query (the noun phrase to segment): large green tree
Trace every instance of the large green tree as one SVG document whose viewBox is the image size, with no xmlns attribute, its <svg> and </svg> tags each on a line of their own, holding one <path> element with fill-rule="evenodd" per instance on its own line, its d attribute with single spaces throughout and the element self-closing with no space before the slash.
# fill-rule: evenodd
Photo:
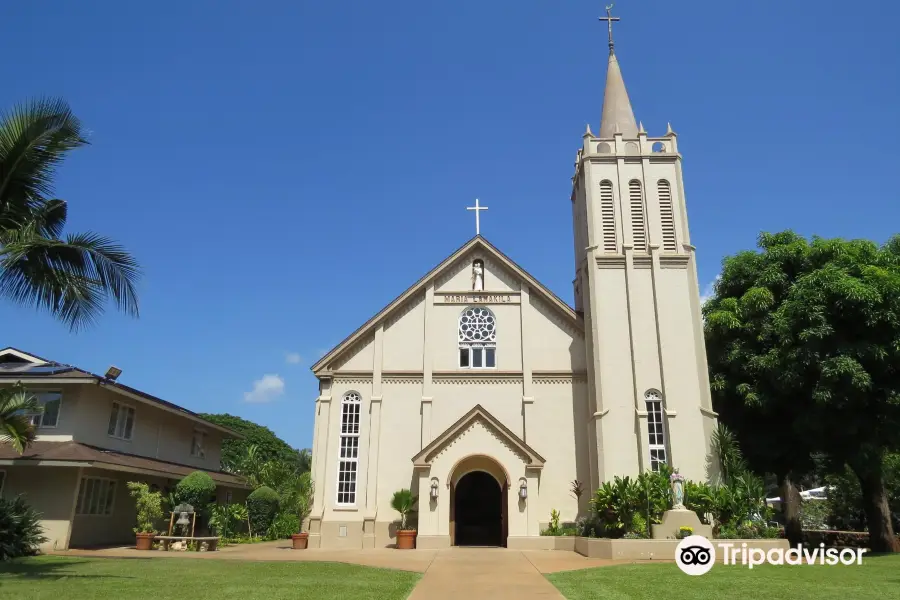
<svg viewBox="0 0 900 600">
<path fill-rule="evenodd" d="M 239 471 L 246 461 L 249 448 L 254 447 L 253 458 L 261 465 L 274 461 L 285 464 L 291 469 L 301 472 L 309 471 L 311 459 L 309 450 L 296 450 L 281 439 L 269 428 L 230 414 L 205 414 L 199 415 L 204 419 L 242 434 L 245 439 L 231 439 L 223 441 L 221 462 L 223 469 L 233 472 Z"/>
<path fill-rule="evenodd" d="M 759 252 L 747 251 L 725 259 L 714 297 L 703 307 L 714 403 L 722 421 L 736 432 L 747 460 L 753 468 L 778 474 L 787 506 L 788 532 L 794 538 L 798 521 L 793 480 L 813 470 L 812 454 L 823 453 L 834 472 L 849 466 L 860 480 L 872 548 L 881 551 L 897 549 L 889 514 L 883 474 L 885 454 L 900 445 L 900 376 L 900 237 L 882 246 L 866 241 L 816 238 L 809 240 L 789 231 L 759 236 Z"/>
<path fill-rule="evenodd" d="M 74 330 L 90 325 L 102 312 L 110 297 L 121 310 L 134 316 L 139 315 L 135 285 L 139 275 L 138 263 L 120 245 L 96 233 L 63 234 L 68 212 L 67 203 L 53 196 L 53 181 L 57 168 L 71 151 L 87 144 L 81 124 L 64 101 L 57 99 L 39 99 L 21 104 L 0 116 L 0 295 L 18 304 L 35 306 L 47 311 Z"/>
</svg>

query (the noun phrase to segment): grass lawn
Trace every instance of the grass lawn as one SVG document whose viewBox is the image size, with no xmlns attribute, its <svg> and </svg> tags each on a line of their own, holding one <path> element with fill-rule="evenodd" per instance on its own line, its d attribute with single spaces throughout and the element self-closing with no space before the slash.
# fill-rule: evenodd
<svg viewBox="0 0 900 600">
<path fill-rule="evenodd" d="M 694 577 L 683 574 L 674 563 L 613 566 L 552 574 L 547 577 L 568 600 L 613 599 L 633 600 L 666 598 L 690 600 L 744 599 L 761 600 L 775 598 L 790 600 L 900 599 L 900 554 L 865 557 L 861 566 L 761 566 L 749 571 L 748 567 L 717 565 L 707 574 Z"/>
<path fill-rule="evenodd" d="M 122 600 L 152 598 L 177 598 L 185 600 L 235 600 L 318 599 L 405 599 L 421 576 L 417 573 L 324 562 L 252 562 L 200 559 L 106 559 L 57 557 L 51 556 L 22 559 L 8 563 L 0 563 L 0 597 L 21 600 Z"/>
</svg>

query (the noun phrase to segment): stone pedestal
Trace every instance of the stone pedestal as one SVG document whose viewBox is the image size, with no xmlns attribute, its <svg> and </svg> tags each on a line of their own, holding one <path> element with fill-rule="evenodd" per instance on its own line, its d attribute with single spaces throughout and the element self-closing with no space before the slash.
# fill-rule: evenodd
<svg viewBox="0 0 900 600">
<path fill-rule="evenodd" d="M 700 535 L 710 539 L 712 538 L 712 526 L 702 524 L 697 514 L 693 511 L 685 509 L 675 509 L 664 512 L 661 524 L 651 526 L 652 536 L 653 539 L 675 539 L 681 526 L 691 527 L 694 535 Z"/>
</svg>

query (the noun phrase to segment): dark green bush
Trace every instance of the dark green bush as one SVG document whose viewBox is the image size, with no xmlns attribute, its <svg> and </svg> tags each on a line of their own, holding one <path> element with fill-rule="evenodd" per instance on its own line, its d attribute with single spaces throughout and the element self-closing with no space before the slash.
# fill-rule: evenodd
<svg viewBox="0 0 900 600">
<path fill-rule="evenodd" d="M 0 498 L 0 561 L 6 561 L 11 559 L 36 553 L 38 546 L 48 540 L 42 535 L 43 530 L 39 523 L 40 515 L 26 503 L 23 497 L 19 496 L 12 500 Z"/>
<path fill-rule="evenodd" d="M 267 537 L 273 540 L 290 538 L 291 535 L 300 532 L 300 521 L 298 515 L 290 512 L 279 512 L 273 519 L 268 528 Z"/>
<path fill-rule="evenodd" d="M 252 492 L 248 497 L 246 502 L 248 510 L 251 531 L 253 535 L 260 535 L 264 536 L 268 535 L 269 528 L 278 512 L 280 498 L 278 494 L 270 488 L 265 486 L 261 486 Z"/>
<path fill-rule="evenodd" d="M 202 514 L 210 503 L 214 501 L 216 488 L 216 484 L 207 473 L 200 471 L 196 471 L 186 476 L 176 484 L 175 495 L 178 503 L 187 503 L 194 507 L 195 511 Z"/>
</svg>

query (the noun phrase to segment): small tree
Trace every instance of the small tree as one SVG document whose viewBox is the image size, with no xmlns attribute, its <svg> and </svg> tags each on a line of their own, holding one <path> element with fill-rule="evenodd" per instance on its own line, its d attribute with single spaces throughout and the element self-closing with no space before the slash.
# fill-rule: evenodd
<svg viewBox="0 0 900 600">
<path fill-rule="evenodd" d="M 280 497 L 275 491 L 268 487 L 262 486 L 253 491 L 248 497 L 246 502 L 249 516 L 249 520 L 252 532 L 265 536 L 275 517 L 278 513 L 280 501 Z"/>
<path fill-rule="evenodd" d="M 136 533 L 155 533 L 156 529 L 155 525 L 162 517 L 162 497 L 160 492 L 150 492 L 148 485 L 142 482 L 128 482 L 127 485 L 131 495 L 136 501 L 136 526 L 133 531 Z"/>
<path fill-rule="evenodd" d="M 299 477 L 299 488 L 297 496 L 297 504 L 296 509 L 298 514 L 300 532 L 304 528 L 304 524 L 308 518 L 311 512 L 314 499 L 314 485 L 309 471 Z"/>
<path fill-rule="evenodd" d="M 0 498 L 0 562 L 36 553 L 40 544 L 49 541 L 43 535 L 43 529 L 41 525 L 41 516 L 26 503 L 23 496 L 19 496 L 14 499 L 6 499 Z"/>
<path fill-rule="evenodd" d="M 392 508 L 400 514 L 401 517 L 400 530 L 408 530 L 408 515 L 413 512 L 417 499 L 409 489 L 402 489 L 395 492 L 392 498 L 391 503 Z"/>
<path fill-rule="evenodd" d="M 186 503 L 192 505 L 195 511 L 202 514 L 215 496 L 216 485 L 209 474 L 201 471 L 195 471 L 186 476 L 176 484 L 175 495 L 178 503 Z"/>
</svg>

